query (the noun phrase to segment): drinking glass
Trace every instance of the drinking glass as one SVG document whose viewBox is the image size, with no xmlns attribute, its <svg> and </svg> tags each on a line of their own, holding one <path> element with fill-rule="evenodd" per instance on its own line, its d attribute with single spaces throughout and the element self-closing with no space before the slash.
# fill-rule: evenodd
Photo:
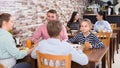
<svg viewBox="0 0 120 68">
<path fill-rule="evenodd" d="M 26 42 L 26 46 L 29 48 L 31 48 L 32 43 L 30 39 L 29 38 Z"/>
<path fill-rule="evenodd" d="M 86 40 L 84 44 L 84 49 L 87 50 L 89 49 L 89 46 L 90 44 L 88 40 Z"/>
</svg>

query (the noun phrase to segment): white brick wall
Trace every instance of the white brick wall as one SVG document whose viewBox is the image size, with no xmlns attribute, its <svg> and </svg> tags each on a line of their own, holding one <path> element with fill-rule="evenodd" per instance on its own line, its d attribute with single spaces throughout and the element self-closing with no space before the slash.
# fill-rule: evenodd
<svg viewBox="0 0 120 68">
<path fill-rule="evenodd" d="M 50 9 L 55 9 L 57 12 L 59 16 L 60 21 L 64 23 L 68 21 L 73 11 L 78 11 L 80 15 L 80 18 L 82 18 L 83 8 L 84 8 L 85 0 L 0 0 L 0 13 L 2 13 L 6 12 L 12 14 L 14 20 L 15 26 L 14 24 L 15 29 L 14 27 L 15 35 L 18 37 L 20 37 L 24 40 L 23 41 L 32 36 L 35 30 L 40 24 L 41 23 L 46 19 L 46 12 Z"/>
</svg>

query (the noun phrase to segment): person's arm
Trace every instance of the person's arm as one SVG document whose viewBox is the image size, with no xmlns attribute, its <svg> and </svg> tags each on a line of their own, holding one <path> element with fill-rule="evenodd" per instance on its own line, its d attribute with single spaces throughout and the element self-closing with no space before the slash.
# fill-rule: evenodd
<svg viewBox="0 0 120 68">
<path fill-rule="evenodd" d="M 64 41 L 68 40 L 67 30 L 66 29 L 64 25 L 62 26 L 62 30 L 60 34 L 62 40 L 66 40 Z"/>
<path fill-rule="evenodd" d="M 94 38 L 92 39 L 94 39 L 92 43 L 91 42 L 92 48 L 103 48 L 104 46 L 104 45 L 100 39 L 96 36 L 94 36 Z"/>
<path fill-rule="evenodd" d="M 31 56 L 32 58 L 36 59 L 37 57 L 36 56 L 36 52 L 39 48 L 38 47 L 40 46 L 38 46 L 32 51 Z"/>
<path fill-rule="evenodd" d="M 72 28 L 74 30 L 71 26 L 72 26 L 72 22 L 68 22 L 66 28 L 67 26 L 67 31 L 68 29 L 71 33 Z"/>
<path fill-rule="evenodd" d="M 70 28 L 70 22 L 68 22 L 67 25 L 68 28 Z"/>
<path fill-rule="evenodd" d="M 70 32 L 70 28 L 66 26 L 67 33 L 68 32 Z"/>
<path fill-rule="evenodd" d="M 78 34 L 68 40 L 66 41 L 70 43 L 78 42 L 79 37 L 78 39 L 78 37 L 81 35 Z"/>
<path fill-rule="evenodd" d="M 93 30 L 95 32 L 99 31 L 97 29 L 97 21 L 94 25 Z"/>
<path fill-rule="evenodd" d="M 27 51 L 25 50 L 18 50 L 20 49 L 16 48 L 16 45 L 13 38 L 12 37 L 8 37 L 4 40 L 7 40 L 4 42 L 5 48 L 6 46 L 6 51 L 9 52 L 10 55 L 15 58 L 18 59 L 24 58 L 27 54 Z"/>
<path fill-rule="evenodd" d="M 87 65 L 89 60 L 88 59 L 87 55 L 82 52 L 82 50 L 78 50 L 78 51 L 70 46 L 71 45 L 65 45 L 68 47 L 69 51 L 72 55 L 72 61 L 73 61 L 81 65 Z"/>
<path fill-rule="evenodd" d="M 34 34 L 31 38 L 32 42 L 37 43 L 41 35 L 41 27 L 42 26 L 38 27 Z"/>
<path fill-rule="evenodd" d="M 105 32 L 112 32 L 112 29 L 110 24 L 106 21 L 105 20 L 106 24 L 105 22 L 106 30 Z"/>
</svg>

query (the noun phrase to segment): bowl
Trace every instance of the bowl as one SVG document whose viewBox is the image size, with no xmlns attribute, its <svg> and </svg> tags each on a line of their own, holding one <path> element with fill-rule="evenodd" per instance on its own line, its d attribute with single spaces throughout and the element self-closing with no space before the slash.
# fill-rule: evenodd
<svg viewBox="0 0 120 68">
<path fill-rule="evenodd" d="M 71 30 L 72 33 L 77 33 L 79 31 L 77 30 Z"/>
</svg>

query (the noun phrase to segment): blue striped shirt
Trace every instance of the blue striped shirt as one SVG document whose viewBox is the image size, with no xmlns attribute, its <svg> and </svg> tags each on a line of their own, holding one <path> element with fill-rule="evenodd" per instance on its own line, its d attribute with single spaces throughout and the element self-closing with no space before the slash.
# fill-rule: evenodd
<svg viewBox="0 0 120 68">
<path fill-rule="evenodd" d="M 72 42 L 70 43 L 76 42 L 82 44 L 86 43 L 85 42 L 85 41 L 89 41 L 89 42 L 92 46 L 94 48 L 100 48 L 104 47 L 103 43 L 102 42 L 95 34 L 91 33 L 86 37 L 84 37 L 83 33 L 78 33 L 78 34 L 74 36 L 74 37 L 69 39 L 68 42 Z"/>
</svg>

